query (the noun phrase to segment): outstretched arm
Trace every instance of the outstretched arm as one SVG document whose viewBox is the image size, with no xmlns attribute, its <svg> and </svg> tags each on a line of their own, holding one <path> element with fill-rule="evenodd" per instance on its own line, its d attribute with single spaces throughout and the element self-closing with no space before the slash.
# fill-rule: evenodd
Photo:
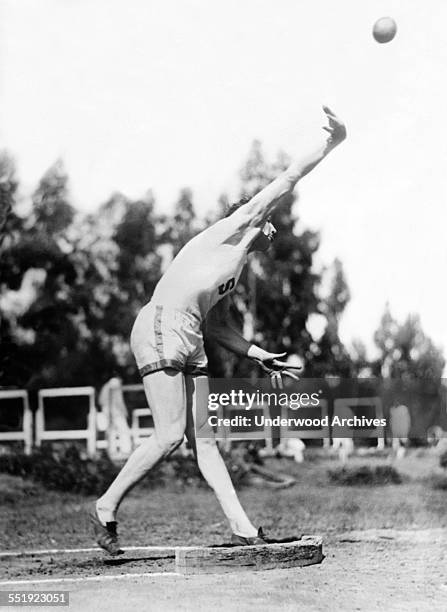
<svg viewBox="0 0 447 612">
<path fill-rule="evenodd" d="M 328 140 L 316 149 L 303 156 L 300 160 L 292 162 L 286 170 L 256 195 L 246 204 L 233 214 L 239 213 L 246 216 L 247 225 L 259 227 L 265 222 L 268 217 L 278 205 L 283 197 L 291 193 L 299 180 L 305 176 L 319 163 L 325 158 L 327 154 L 331 151 L 346 138 L 346 128 L 342 121 L 327 107 L 322 106 L 328 120 L 328 126 L 323 127 L 329 134 Z"/>
</svg>

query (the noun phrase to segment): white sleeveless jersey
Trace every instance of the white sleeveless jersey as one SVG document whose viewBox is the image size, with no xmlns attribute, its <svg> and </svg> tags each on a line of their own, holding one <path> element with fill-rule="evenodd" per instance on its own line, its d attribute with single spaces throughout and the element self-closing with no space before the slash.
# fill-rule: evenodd
<svg viewBox="0 0 447 612">
<path fill-rule="evenodd" d="M 192 313 L 203 321 L 211 308 L 221 299 L 233 291 L 247 260 L 248 249 L 261 230 L 256 227 L 248 227 L 237 212 L 230 216 L 219 221 L 199 234 L 187 243 L 171 263 L 157 285 L 151 301 L 164 306 Z"/>
</svg>

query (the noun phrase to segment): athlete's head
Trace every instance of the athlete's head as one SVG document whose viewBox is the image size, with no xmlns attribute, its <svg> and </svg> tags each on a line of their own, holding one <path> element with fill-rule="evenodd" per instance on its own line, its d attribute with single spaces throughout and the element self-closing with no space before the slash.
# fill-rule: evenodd
<svg viewBox="0 0 447 612">
<path fill-rule="evenodd" d="M 249 251 L 255 251 L 264 252 L 268 250 L 270 246 L 274 239 L 277 230 L 271 222 L 269 217 L 268 219 L 263 227 L 261 232 L 256 238 L 251 245 Z"/>
<path fill-rule="evenodd" d="M 275 237 L 277 231 L 271 221 L 269 216 L 263 227 L 261 232 L 253 242 L 249 250 L 252 251 L 260 251 L 262 252 L 267 251 Z M 247 197 L 243 197 L 240 201 L 232 204 L 226 212 L 225 217 L 227 217 L 231 215 L 242 206 L 251 200 Z"/>
</svg>

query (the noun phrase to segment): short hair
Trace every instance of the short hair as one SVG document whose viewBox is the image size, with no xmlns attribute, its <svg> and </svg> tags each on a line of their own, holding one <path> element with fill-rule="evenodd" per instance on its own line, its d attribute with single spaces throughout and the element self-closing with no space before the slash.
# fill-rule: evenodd
<svg viewBox="0 0 447 612">
<path fill-rule="evenodd" d="M 224 216 L 225 218 L 230 216 L 231 215 L 243 205 L 248 203 L 251 199 L 249 196 L 243 196 L 239 201 L 229 205 L 229 206 Z"/>
</svg>

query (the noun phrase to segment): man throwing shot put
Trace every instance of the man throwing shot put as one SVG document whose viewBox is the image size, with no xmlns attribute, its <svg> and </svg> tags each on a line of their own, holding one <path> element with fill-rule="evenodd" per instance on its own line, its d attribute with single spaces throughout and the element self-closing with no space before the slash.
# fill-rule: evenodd
<svg viewBox="0 0 447 612">
<path fill-rule="evenodd" d="M 316 149 L 293 163 L 271 183 L 247 202 L 242 202 L 231 207 L 227 215 L 192 239 L 179 253 L 158 283 L 151 300 L 139 313 L 131 332 L 131 345 L 143 382 L 146 396 L 153 415 L 155 433 L 135 450 L 109 488 L 96 503 L 91 515 L 98 544 L 113 556 L 121 553 L 117 535 L 116 513 L 122 500 L 134 485 L 156 464 L 181 444 L 185 433 L 195 453 L 199 468 L 216 495 L 231 526 L 233 543 L 243 545 L 265 543 L 262 531 L 255 528 L 241 506 L 215 441 L 213 431 L 206 421 L 207 409 L 197 404 L 207 401 L 207 393 L 196 393 L 198 377 L 205 377 L 200 384 L 207 385 L 207 359 L 204 351 L 203 328 L 205 322 L 207 337 L 239 355 L 254 359 L 275 379 L 282 373 L 289 374 L 286 364 L 279 360 L 283 355 L 268 352 L 246 340 L 230 326 L 227 315 L 229 294 L 233 292 L 250 251 L 266 251 L 277 232 L 269 220 L 271 214 L 297 183 L 346 137 L 345 126 L 328 107 L 323 107 L 329 124 L 323 128 L 330 134 Z M 195 428 L 210 435 L 196 439 Z"/>
</svg>

